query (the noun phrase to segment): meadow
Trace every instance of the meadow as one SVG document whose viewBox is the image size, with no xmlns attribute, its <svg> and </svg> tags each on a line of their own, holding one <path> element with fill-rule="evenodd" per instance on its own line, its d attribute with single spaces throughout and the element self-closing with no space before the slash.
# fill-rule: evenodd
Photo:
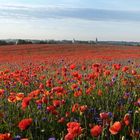
<svg viewBox="0 0 140 140">
<path fill-rule="evenodd" d="M 140 138 L 140 47 L 132 46 L 80 45 L 78 44 L 62 45 L 56 44 L 58 45 L 18 45 L 0 46 L 0 140 L 139 140 Z"/>
</svg>

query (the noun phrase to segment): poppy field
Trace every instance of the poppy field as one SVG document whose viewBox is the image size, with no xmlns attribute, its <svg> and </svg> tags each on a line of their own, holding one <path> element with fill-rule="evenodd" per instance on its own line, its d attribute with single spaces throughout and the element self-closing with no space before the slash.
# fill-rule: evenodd
<svg viewBox="0 0 140 140">
<path fill-rule="evenodd" d="M 130 46 L 81 45 L 77 44 L 65 45 L 59 45 L 21 45 L 1 46 L 0 49 L 0 140 L 139 140 L 140 138 L 140 47 Z"/>
</svg>

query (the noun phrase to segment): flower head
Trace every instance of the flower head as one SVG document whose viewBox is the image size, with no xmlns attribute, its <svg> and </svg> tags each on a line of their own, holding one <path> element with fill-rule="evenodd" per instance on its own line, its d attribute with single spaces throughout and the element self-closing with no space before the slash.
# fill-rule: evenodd
<svg viewBox="0 0 140 140">
<path fill-rule="evenodd" d="M 26 118 L 28 119 L 24 119 L 19 122 L 18 126 L 20 129 L 21 130 L 26 130 L 32 123 L 32 118 Z"/>
<path fill-rule="evenodd" d="M 122 126 L 120 122 L 115 122 L 109 129 L 109 130 L 111 134 L 115 135 L 121 130 Z"/>
<path fill-rule="evenodd" d="M 97 125 L 93 126 L 93 128 L 91 128 L 90 132 L 93 137 L 98 137 L 102 132 L 102 127 L 100 125 Z"/>
</svg>

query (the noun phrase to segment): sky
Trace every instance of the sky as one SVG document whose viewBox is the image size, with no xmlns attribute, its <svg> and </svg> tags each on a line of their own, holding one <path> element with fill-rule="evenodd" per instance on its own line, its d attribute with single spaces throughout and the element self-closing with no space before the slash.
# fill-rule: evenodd
<svg viewBox="0 0 140 140">
<path fill-rule="evenodd" d="M 100 40 L 128 41 L 140 41 L 140 0 L 0 0 L 0 39 L 51 39 L 61 40 L 66 39 L 70 39 L 70 40 L 74 38 L 78 40 L 95 40 L 96 36 Z"/>
</svg>

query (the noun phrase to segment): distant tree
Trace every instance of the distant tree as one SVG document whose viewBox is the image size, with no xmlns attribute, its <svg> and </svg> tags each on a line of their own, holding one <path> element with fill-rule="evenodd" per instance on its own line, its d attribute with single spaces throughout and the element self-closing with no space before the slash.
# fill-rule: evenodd
<svg viewBox="0 0 140 140">
<path fill-rule="evenodd" d="M 57 44 L 57 41 L 53 40 L 48 40 L 48 44 Z"/>
<path fill-rule="evenodd" d="M 16 41 L 16 45 L 27 44 L 32 44 L 32 42 L 31 41 L 23 40 L 20 39 Z"/>
<path fill-rule="evenodd" d="M 0 40 L 0 45 L 7 45 L 8 43 L 6 41 L 2 40 Z"/>
<path fill-rule="evenodd" d="M 7 44 L 10 45 L 14 45 L 16 43 L 12 41 L 8 41 Z"/>
<path fill-rule="evenodd" d="M 37 43 L 39 44 L 47 44 L 49 42 L 45 41 L 42 40 Z"/>
</svg>

